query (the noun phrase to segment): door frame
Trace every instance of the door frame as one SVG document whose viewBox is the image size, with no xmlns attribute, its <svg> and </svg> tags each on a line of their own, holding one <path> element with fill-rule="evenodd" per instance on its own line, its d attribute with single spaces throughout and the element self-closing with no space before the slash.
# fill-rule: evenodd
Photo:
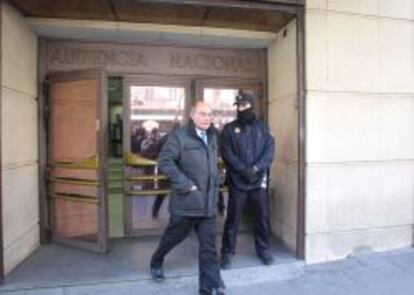
<svg viewBox="0 0 414 295">
<path fill-rule="evenodd" d="M 298 154 L 299 158 L 298 185 L 297 225 L 296 248 L 296 256 L 298 259 L 305 260 L 306 254 L 306 242 L 305 238 L 306 232 L 306 183 L 307 179 L 306 168 L 306 153 L 307 139 L 306 116 L 306 64 L 305 39 L 306 35 L 305 28 L 305 8 L 297 10 L 296 15 L 296 27 L 297 41 L 296 58 L 297 92 L 298 114 L 298 135 L 299 149 Z"/>
<path fill-rule="evenodd" d="M 0 170 L 0 285 L 3 283 L 5 275 L 4 256 L 4 243 L 3 232 L 4 234 L 3 228 L 2 213 L 3 193 L 2 195 L 3 189 L 2 181 L 3 177 L 2 168 Z M 2 90 L 0 87 L 0 168 L 3 166 L 2 155 L 2 103 L 3 105 L 2 96 Z M 0 84 L 2 87 L 2 72 L 3 66 L 2 46 L 0 46 Z M 2 15 L 3 3 L 0 3 L 0 40 L 2 40 L 2 31 L 3 33 L 2 26 L 3 22 L 2 21 Z"/>
<path fill-rule="evenodd" d="M 296 66 L 297 70 L 297 88 L 298 118 L 299 128 L 297 136 L 299 144 L 299 150 L 298 187 L 299 193 L 297 211 L 297 215 L 296 258 L 304 260 L 306 255 L 306 245 L 305 241 L 306 225 L 305 215 L 306 209 L 306 146 L 307 142 L 306 133 L 306 77 L 305 66 L 306 62 L 305 51 L 305 40 L 306 36 L 305 27 L 305 10 L 303 1 L 289 1 L 288 5 L 280 3 L 259 3 L 235 1 L 216 1 L 212 4 L 199 0 L 182 1 L 174 0 L 159 0 L 160 3 L 180 4 L 189 3 L 196 5 L 206 5 L 263 9 L 268 9 L 274 11 L 286 12 L 294 14 L 297 26 L 296 34 L 297 34 Z M 49 217 L 45 189 L 46 159 L 45 155 L 47 140 L 47 134 L 44 125 L 44 113 L 47 113 L 46 108 L 45 94 L 47 91 L 43 84 L 44 79 L 47 74 L 47 38 L 39 38 L 39 65 L 38 69 L 39 85 L 38 90 L 39 102 L 38 106 L 39 112 L 38 127 L 39 133 L 38 137 L 39 147 L 39 192 L 40 230 L 41 243 L 46 245 L 50 240 L 48 219 Z M 109 72 L 108 75 L 121 76 L 134 75 L 133 73 L 127 72 Z M 266 79 L 263 84 L 265 92 L 267 89 L 268 81 Z M 0 194 L 0 207 L 1 205 L 1 192 Z M 1 247 L 1 236 L 0 238 L 0 249 Z"/>
<path fill-rule="evenodd" d="M 63 72 L 49 73 L 47 77 L 48 83 L 52 83 L 55 81 L 76 81 L 82 79 L 93 78 L 97 78 L 97 102 L 96 106 L 97 110 L 96 127 L 98 131 L 96 135 L 97 150 L 96 151 L 98 158 L 98 179 L 101 184 L 98 190 L 98 198 L 100 202 L 98 209 L 98 239 L 96 244 L 82 241 L 72 240 L 60 237 L 51 237 L 51 240 L 75 247 L 102 252 L 107 252 L 109 240 L 108 213 L 108 184 L 107 173 L 108 169 L 106 160 L 108 156 L 108 131 L 106 127 L 108 123 L 108 109 L 107 86 L 107 74 L 105 70 L 100 68 L 94 68 L 96 69 L 78 70 Z M 52 135 L 48 132 L 49 136 L 49 140 L 47 144 L 47 163 L 49 160 L 49 156 L 53 149 L 51 143 Z M 51 223 L 53 219 L 53 211 L 50 206 L 50 200 L 48 200 L 48 207 Z M 50 130 L 50 119 L 48 122 L 47 131 Z M 49 113 L 53 112 L 48 104 Z"/>
</svg>

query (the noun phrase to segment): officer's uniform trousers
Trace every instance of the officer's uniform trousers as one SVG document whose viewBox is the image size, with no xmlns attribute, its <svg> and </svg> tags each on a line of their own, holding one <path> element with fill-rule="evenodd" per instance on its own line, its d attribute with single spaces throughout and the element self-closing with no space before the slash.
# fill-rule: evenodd
<svg viewBox="0 0 414 295">
<path fill-rule="evenodd" d="M 254 227 L 255 247 L 258 255 L 267 251 L 269 251 L 270 245 L 269 239 L 270 233 L 268 199 L 266 188 L 260 188 L 255 190 L 243 191 L 236 188 L 230 184 L 229 187 L 229 196 L 227 210 L 227 215 L 224 227 L 221 252 L 223 254 L 235 254 L 238 230 L 245 206 L 248 200 L 253 207 L 254 215 Z"/>
</svg>

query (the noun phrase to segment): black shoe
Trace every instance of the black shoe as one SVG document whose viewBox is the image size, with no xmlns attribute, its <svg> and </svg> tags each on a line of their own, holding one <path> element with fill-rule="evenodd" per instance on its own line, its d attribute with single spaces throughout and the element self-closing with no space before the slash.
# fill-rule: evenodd
<svg viewBox="0 0 414 295">
<path fill-rule="evenodd" d="M 152 279 L 156 282 L 159 283 L 163 281 L 164 281 L 165 277 L 164 278 L 164 273 L 162 267 L 163 266 L 151 266 L 150 270 Z"/>
<path fill-rule="evenodd" d="M 221 268 L 225 270 L 230 269 L 232 266 L 231 260 L 232 260 L 233 255 L 228 253 L 224 253 L 226 254 L 222 254 L 221 259 Z"/>
<path fill-rule="evenodd" d="M 225 295 L 224 289 L 220 287 L 218 288 L 211 289 L 207 291 L 208 290 L 203 290 L 198 294 L 203 295 Z"/>
<path fill-rule="evenodd" d="M 269 252 L 265 252 L 258 254 L 258 256 L 265 266 L 266 265 L 270 265 L 274 264 L 274 259 L 273 255 Z"/>
</svg>

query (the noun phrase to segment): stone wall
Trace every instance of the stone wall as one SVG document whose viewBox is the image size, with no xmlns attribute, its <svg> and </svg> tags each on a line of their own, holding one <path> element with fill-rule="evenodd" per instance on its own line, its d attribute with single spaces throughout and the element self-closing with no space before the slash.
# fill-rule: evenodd
<svg viewBox="0 0 414 295">
<path fill-rule="evenodd" d="M 2 210 L 5 274 L 9 273 L 13 268 L 25 258 L 39 245 L 38 171 L 37 110 L 37 38 L 25 21 L 24 17 L 10 5 L 6 1 L 2 1 L 2 35 L 1 45 L 2 54 L 1 83 L 2 109 L 1 113 L 2 153 Z"/>
<path fill-rule="evenodd" d="M 298 192 L 298 121 L 297 96 L 297 76 L 296 43 L 297 39 L 296 28 L 296 20 L 293 20 L 284 28 L 280 30 L 272 44 L 268 48 L 268 81 L 269 105 L 268 110 L 269 126 L 276 139 L 276 155 L 271 169 L 270 186 L 270 193 L 272 213 L 272 228 L 273 234 L 280 238 L 295 253 L 296 247 Z"/>
<path fill-rule="evenodd" d="M 306 262 L 311 263 L 343 258 L 349 255 L 365 251 L 380 251 L 412 246 L 413 239 L 414 149 L 414 0 L 308 0 L 306 13 L 307 145 L 306 228 Z"/>
</svg>

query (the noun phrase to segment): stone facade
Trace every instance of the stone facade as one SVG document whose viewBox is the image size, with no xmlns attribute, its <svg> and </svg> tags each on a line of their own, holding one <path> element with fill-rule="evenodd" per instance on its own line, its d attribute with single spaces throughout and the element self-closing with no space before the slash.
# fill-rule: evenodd
<svg viewBox="0 0 414 295">
<path fill-rule="evenodd" d="M 306 261 L 310 263 L 338 259 L 363 251 L 379 251 L 411 246 L 413 239 L 414 159 L 414 43 L 414 2 L 409 0 L 390 1 L 384 0 L 308 0 L 306 14 L 307 143 L 306 230 Z"/>
<path fill-rule="evenodd" d="M 272 229 L 275 236 L 280 237 L 287 246 L 294 252 L 296 248 L 298 203 L 298 166 L 299 154 L 298 127 L 297 88 L 296 35 L 296 20 L 292 20 L 286 27 L 281 29 L 272 43 L 267 49 L 268 55 L 268 95 L 269 99 L 268 108 L 268 117 L 270 129 L 276 138 L 276 154 L 271 171 L 270 184 L 270 196 L 272 207 Z"/>
<path fill-rule="evenodd" d="M 24 17 L 6 2 L 2 0 L 2 38 L 1 42 L 2 58 L 1 90 L 2 94 L 2 108 L 1 121 L 2 133 L 2 214 L 4 253 L 4 268 L 6 274 L 37 248 L 39 244 L 39 230 L 38 183 L 38 167 L 37 163 L 38 155 L 37 130 L 37 37 L 26 23 Z"/>
</svg>

